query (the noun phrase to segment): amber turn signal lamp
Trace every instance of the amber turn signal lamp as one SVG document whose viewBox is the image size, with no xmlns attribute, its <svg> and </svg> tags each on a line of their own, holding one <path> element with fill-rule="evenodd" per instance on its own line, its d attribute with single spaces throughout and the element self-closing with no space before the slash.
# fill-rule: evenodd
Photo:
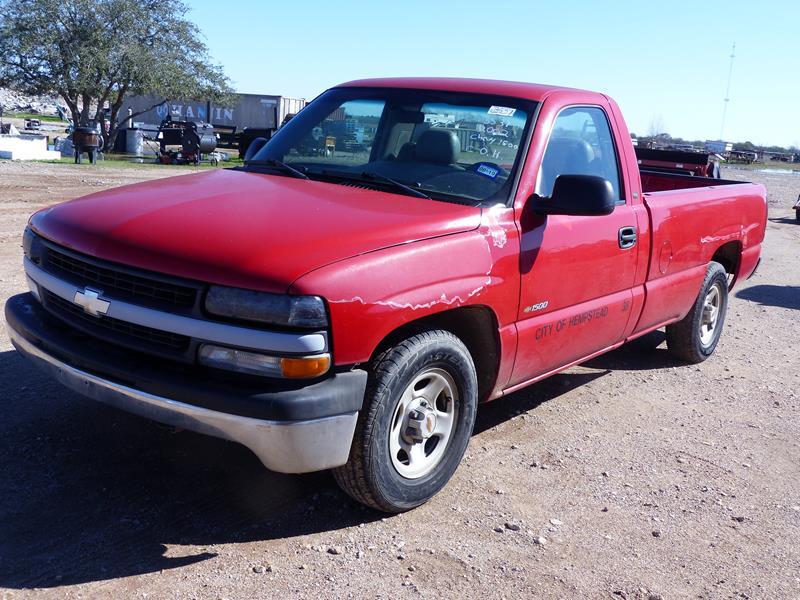
<svg viewBox="0 0 800 600">
<path fill-rule="evenodd" d="M 316 356 L 297 358 L 281 358 L 281 368 L 283 376 L 287 378 L 310 378 L 319 376 L 327 372 L 330 367 L 330 355 L 320 355 Z"/>
</svg>

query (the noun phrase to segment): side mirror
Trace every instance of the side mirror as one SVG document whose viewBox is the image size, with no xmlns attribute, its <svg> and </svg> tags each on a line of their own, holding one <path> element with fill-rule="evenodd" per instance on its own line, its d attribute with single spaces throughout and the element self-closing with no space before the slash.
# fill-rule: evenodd
<svg viewBox="0 0 800 600">
<path fill-rule="evenodd" d="M 245 163 L 251 160 L 264 146 L 268 140 L 263 137 L 256 137 L 251 141 L 247 147 L 244 157 L 244 161 Z"/>
<path fill-rule="evenodd" d="M 564 175 L 556 178 L 551 198 L 533 195 L 529 201 L 533 203 L 532 210 L 538 214 L 547 215 L 600 216 L 611 214 L 616 206 L 616 199 L 613 187 L 609 181 L 599 176 L 587 175 Z"/>
</svg>

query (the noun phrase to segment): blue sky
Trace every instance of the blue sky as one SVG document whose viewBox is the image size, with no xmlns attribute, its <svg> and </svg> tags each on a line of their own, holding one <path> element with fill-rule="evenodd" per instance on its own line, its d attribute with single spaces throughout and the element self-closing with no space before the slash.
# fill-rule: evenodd
<svg viewBox="0 0 800 600">
<path fill-rule="evenodd" d="M 193 0 L 190 16 L 203 31 L 214 58 L 223 65 L 239 91 L 310 98 L 340 82 L 366 77 L 399 76 L 443 76 L 491 78 L 554 84 L 602 91 L 617 99 L 633 132 L 646 135 L 659 122 L 670 135 L 694 139 L 717 139 L 720 134 L 731 47 L 736 42 L 736 56 L 724 132 L 725 140 L 800 146 L 800 0 L 743 1 L 691 0 L 682 2 L 577 0 L 566 2 L 519 1 L 509 2 L 462 0 L 455 2 L 409 0 L 388 3 L 349 0 L 288 2 Z"/>
</svg>

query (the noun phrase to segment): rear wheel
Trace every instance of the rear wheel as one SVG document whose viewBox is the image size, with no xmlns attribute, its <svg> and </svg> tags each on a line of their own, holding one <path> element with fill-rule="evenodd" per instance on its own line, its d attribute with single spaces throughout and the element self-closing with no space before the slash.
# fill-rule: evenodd
<svg viewBox="0 0 800 600">
<path fill-rule="evenodd" d="M 666 327 L 667 348 L 674 356 L 691 363 L 700 363 L 713 354 L 721 335 L 728 304 L 728 276 L 723 266 L 715 262 L 710 262 L 699 294 L 690 312 L 680 321 Z"/>
<path fill-rule="evenodd" d="M 358 501 L 378 510 L 394 513 L 405 511 L 424 503 L 445 486 L 455 471 L 467 447 L 474 425 L 477 401 L 477 381 L 474 364 L 463 342 L 448 331 L 434 330 L 414 335 L 386 351 L 375 361 L 347 464 L 333 471 L 335 479 L 345 492 Z"/>
</svg>

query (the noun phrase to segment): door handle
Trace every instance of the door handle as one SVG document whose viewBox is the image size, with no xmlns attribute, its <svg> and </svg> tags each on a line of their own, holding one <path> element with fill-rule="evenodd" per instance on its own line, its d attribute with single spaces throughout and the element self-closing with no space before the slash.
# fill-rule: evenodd
<svg viewBox="0 0 800 600">
<path fill-rule="evenodd" d="M 629 226 L 620 228 L 618 234 L 618 241 L 620 249 L 625 249 L 633 247 L 636 244 L 637 236 L 636 228 Z"/>
</svg>

